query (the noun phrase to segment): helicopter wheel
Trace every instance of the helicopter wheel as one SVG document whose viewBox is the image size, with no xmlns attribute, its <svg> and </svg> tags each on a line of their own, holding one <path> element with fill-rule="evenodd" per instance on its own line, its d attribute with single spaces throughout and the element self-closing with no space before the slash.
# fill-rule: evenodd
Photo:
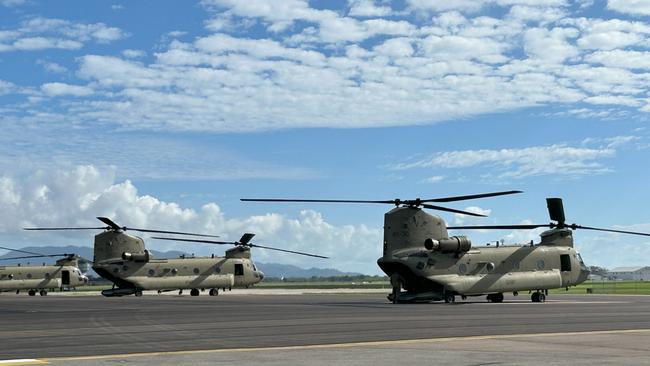
<svg viewBox="0 0 650 366">
<path fill-rule="evenodd" d="M 209 290 L 209 296 L 217 296 L 219 293 L 218 289 L 214 288 Z"/>
<path fill-rule="evenodd" d="M 35 296 L 36 292 L 35 290 L 29 290 L 28 293 L 29 296 Z"/>
<path fill-rule="evenodd" d="M 47 291 L 46 290 L 42 290 L 39 292 L 40 296 L 45 296 L 47 295 Z"/>
<path fill-rule="evenodd" d="M 141 297 L 143 294 L 141 290 L 136 290 L 134 293 L 135 296 L 137 297 Z"/>
<path fill-rule="evenodd" d="M 455 296 L 452 294 L 446 294 L 444 298 L 445 303 L 451 304 L 455 303 Z"/>
<path fill-rule="evenodd" d="M 504 295 L 501 293 L 497 293 L 495 294 L 488 294 L 487 297 L 487 301 L 490 302 L 495 303 L 499 303 L 503 302 L 504 298 Z"/>
<path fill-rule="evenodd" d="M 191 289 L 190 294 L 192 296 L 199 296 L 199 290 L 197 289 Z"/>
<path fill-rule="evenodd" d="M 531 301 L 534 302 L 545 302 L 545 298 L 546 298 L 545 294 L 541 292 L 534 292 L 531 296 Z"/>
</svg>

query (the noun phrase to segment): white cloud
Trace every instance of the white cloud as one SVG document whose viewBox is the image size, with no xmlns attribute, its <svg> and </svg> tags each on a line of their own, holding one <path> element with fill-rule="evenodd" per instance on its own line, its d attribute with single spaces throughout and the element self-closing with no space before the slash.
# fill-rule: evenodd
<svg viewBox="0 0 650 366">
<path fill-rule="evenodd" d="M 106 26 L 102 23 L 89 24 L 75 23 L 61 19 L 57 19 L 37 17 L 22 22 L 19 28 L 11 30 L 0 31 L 0 52 L 19 51 L 31 51 L 49 49 L 56 49 L 73 50 L 82 48 L 85 42 L 109 43 L 123 38 L 128 35 L 118 28 Z"/>
<path fill-rule="evenodd" d="M 244 231 L 257 233 L 256 241 L 266 245 L 288 249 L 317 253 L 333 257 L 330 262 L 264 250 L 254 250 L 253 258 L 262 262 L 281 262 L 309 266 L 334 267 L 344 270 L 369 273 L 379 273 L 374 260 L 381 255 L 381 230 L 378 223 L 377 228 L 350 225 L 336 226 L 327 222 L 320 213 L 309 210 L 300 211 L 295 218 L 273 213 L 238 218 L 228 217 L 216 203 L 207 203 L 197 209 L 185 208 L 173 202 L 166 202 L 152 196 L 140 194 L 131 181 L 114 182 L 114 171 L 106 170 L 102 171 L 92 166 L 79 166 L 70 170 L 37 171 L 27 176 L 16 177 L 0 176 L 0 237 L 22 237 L 23 241 L 55 243 L 83 242 L 89 246 L 93 237 L 88 231 L 78 232 L 25 233 L 19 228 L 35 226 L 102 226 L 94 218 L 98 216 L 108 216 L 121 225 L 142 228 L 185 231 L 216 234 L 227 240 L 238 239 Z M 145 238 L 147 245 L 156 249 L 175 249 L 198 253 L 222 252 L 222 248 L 157 241 Z"/>
<path fill-rule="evenodd" d="M 37 64 L 41 65 L 46 71 L 53 73 L 61 74 L 69 72 L 67 68 L 55 62 L 51 62 L 46 60 L 39 60 L 38 59 Z"/>
<path fill-rule="evenodd" d="M 3 0 L 0 2 L 3 6 L 8 7 L 16 7 L 25 4 L 26 0 Z"/>
<path fill-rule="evenodd" d="M 593 63 L 597 63 L 608 67 L 632 69 L 650 69 L 650 52 L 644 52 L 629 50 L 613 50 L 611 51 L 599 51 L 591 54 L 586 57 L 586 60 Z"/>
<path fill-rule="evenodd" d="M 131 58 L 140 58 L 145 56 L 146 54 L 144 51 L 140 50 L 131 49 L 127 49 L 121 52 L 124 57 Z"/>
<path fill-rule="evenodd" d="M 66 84 L 64 83 L 54 82 L 52 83 L 46 83 L 41 86 L 41 89 L 46 95 L 54 97 L 63 96 L 70 96 L 81 97 L 90 95 L 94 92 L 91 88 L 84 86 Z"/>
<path fill-rule="evenodd" d="M 14 84 L 0 79 L 0 95 L 2 95 L 7 94 L 11 92 L 15 89 L 15 85 Z"/>
<path fill-rule="evenodd" d="M 375 0 L 348 0 L 350 8 L 348 15 L 355 17 L 382 17 L 387 16 L 392 14 L 392 10 L 390 6 L 376 4 Z"/>
<path fill-rule="evenodd" d="M 552 145 L 516 149 L 482 150 L 465 150 L 436 153 L 426 158 L 404 163 L 390 165 L 388 168 L 392 170 L 423 169 L 454 169 L 481 168 L 493 171 L 485 174 L 495 176 L 501 179 L 517 179 L 538 176 L 570 177 L 605 173 L 611 171 L 599 161 L 603 159 L 610 158 L 616 154 L 615 145 L 598 148 L 574 147 L 563 145 Z"/>
<path fill-rule="evenodd" d="M 445 176 L 435 175 L 437 176 L 432 176 L 428 177 L 423 180 L 424 183 L 428 183 L 432 184 L 433 183 L 437 183 L 443 181 L 445 178 Z"/>
<path fill-rule="evenodd" d="M 650 1 L 646 0 L 607 0 L 607 6 L 608 8 L 618 12 L 623 13 L 634 15 L 650 15 Z"/>
</svg>

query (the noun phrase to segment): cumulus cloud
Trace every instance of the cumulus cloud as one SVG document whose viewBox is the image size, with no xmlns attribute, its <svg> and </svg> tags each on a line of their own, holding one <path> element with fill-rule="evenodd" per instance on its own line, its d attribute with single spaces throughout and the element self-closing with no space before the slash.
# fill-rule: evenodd
<svg viewBox="0 0 650 366">
<path fill-rule="evenodd" d="M 49 49 L 56 49 L 73 50 L 82 48 L 85 42 L 108 43 L 124 38 L 128 35 L 118 28 L 108 26 L 103 23 L 88 24 L 71 22 L 67 20 L 37 17 L 22 22 L 17 29 L 0 31 L 0 52 L 19 51 L 31 51 Z"/>
<path fill-rule="evenodd" d="M 76 232 L 24 233 L 20 228 L 36 226 L 73 226 L 90 227 L 101 226 L 94 218 L 99 215 L 109 217 L 120 224 L 133 227 L 217 234 L 227 240 L 236 240 L 245 232 L 257 233 L 257 242 L 288 249 L 318 253 L 332 257 L 331 262 L 263 250 L 255 250 L 254 258 L 263 262 L 281 262 L 309 266 L 334 267 L 344 270 L 368 273 L 379 273 L 374 262 L 381 254 L 381 230 L 379 224 L 372 228 L 361 225 L 347 225 L 337 226 L 330 223 L 319 213 L 311 210 L 301 210 L 293 217 L 270 212 L 241 218 L 227 216 L 217 203 L 209 202 L 198 208 L 185 208 L 174 202 L 166 202 L 153 196 L 141 194 L 131 181 L 115 181 L 113 170 L 101 170 L 91 166 L 80 166 L 67 170 L 37 171 L 28 176 L 0 176 L 0 238 L 20 237 L 33 243 L 69 243 L 73 240 L 77 243 L 90 244 L 93 236 L 86 231 Z M 144 237 L 148 246 L 165 250 L 174 249 L 206 254 L 223 251 L 209 247 L 168 242 L 160 242 Z"/>
</svg>

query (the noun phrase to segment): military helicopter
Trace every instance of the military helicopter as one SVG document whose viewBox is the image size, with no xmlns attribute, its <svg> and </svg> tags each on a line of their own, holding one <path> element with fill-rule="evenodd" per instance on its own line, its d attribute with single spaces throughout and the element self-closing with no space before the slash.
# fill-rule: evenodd
<svg viewBox="0 0 650 366">
<path fill-rule="evenodd" d="M 281 202 L 369 203 L 392 204 L 397 206 L 385 214 L 384 229 L 383 255 L 377 262 L 379 266 L 390 278 L 393 292 L 387 296 L 392 303 L 423 301 L 443 301 L 453 303 L 457 295 L 462 297 L 487 295 L 487 301 L 499 303 L 504 300 L 504 293 L 512 293 L 516 296 L 521 291 L 530 291 L 532 302 L 545 302 L 549 289 L 563 288 L 580 284 L 588 278 L 589 272 L 578 252 L 573 247 L 572 230 L 581 229 L 650 236 L 645 233 L 590 227 L 574 224 L 566 225 L 562 200 L 558 198 L 548 198 L 547 202 L 550 219 L 555 222 L 547 224 L 471 226 L 459 226 L 447 227 L 442 218 L 424 212 L 423 208 L 475 216 L 486 216 L 480 214 L 432 205 L 428 202 L 450 202 L 521 193 L 521 191 L 506 191 L 483 194 L 428 199 L 371 201 L 349 200 L 242 199 L 242 201 Z M 541 242 L 536 244 L 473 247 L 470 239 L 465 236 L 449 236 L 447 229 L 459 230 L 470 229 L 534 229 L 548 226 L 548 231 L 541 233 Z"/>
<path fill-rule="evenodd" d="M 248 287 L 260 282 L 265 275 L 257 269 L 251 258 L 250 249 L 254 247 L 316 257 L 325 258 L 317 255 L 258 245 L 250 243 L 255 234 L 245 233 L 239 241 L 233 242 L 206 240 L 196 240 L 181 238 L 153 237 L 157 239 L 214 244 L 228 244 L 236 246 L 227 250 L 224 257 L 213 256 L 209 257 L 195 257 L 183 256 L 173 259 L 157 259 L 146 249 L 142 238 L 126 234 L 128 230 L 148 233 L 169 234 L 215 238 L 219 236 L 172 231 L 131 228 L 118 225 L 105 216 L 97 218 L 108 226 L 87 228 L 26 228 L 25 230 L 105 230 L 95 236 L 94 249 L 93 270 L 102 277 L 114 283 L 113 288 L 102 291 L 102 295 L 109 297 L 130 295 L 141 296 L 144 290 L 155 290 L 159 293 L 178 290 L 180 295 L 186 289 L 190 289 L 190 296 L 198 296 L 200 292 L 209 289 L 209 296 L 217 296 L 220 289 L 239 287 Z"/>
<path fill-rule="evenodd" d="M 28 296 L 35 296 L 37 292 L 42 296 L 47 296 L 47 289 L 53 289 L 57 288 L 62 289 L 74 287 L 88 283 L 88 277 L 83 274 L 79 267 L 79 261 L 80 257 L 74 254 L 52 254 L 48 255 L 35 252 L 28 251 L 4 247 L 0 247 L 2 249 L 29 255 L 7 258 L 2 258 L 0 261 L 9 260 L 64 257 L 56 261 L 56 265 L 24 265 L 0 266 L 0 292 L 15 291 L 17 295 L 22 290 L 27 290 Z"/>
</svg>

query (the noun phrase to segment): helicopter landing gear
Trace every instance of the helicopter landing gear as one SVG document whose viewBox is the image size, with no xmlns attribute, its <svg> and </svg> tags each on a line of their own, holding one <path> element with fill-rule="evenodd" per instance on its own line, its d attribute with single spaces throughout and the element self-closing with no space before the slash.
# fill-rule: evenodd
<svg viewBox="0 0 650 366">
<path fill-rule="evenodd" d="M 215 288 L 211 289 L 210 288 L 209 295 L 210 296 L 218 296 L 219 292 L 219 290 Z"/>
<path fill-rule="evenodd" d="M 445 294 L 444 299 L 445 303 L 451 304 L 455 303 L 455 296 L 453 294 L 449 293 L 450 294 Z"/>
<path fill-rule="evenodd" d="M 178 295 L 182 295 L 183 291 L 184 290 L 180 289 Z"/>
<path fill-rule="evenodd" d="M 545 302 L 546 296 L 543 292 L 539 291 L 535 292 L 531 295 L 531 301 L 534 302 Z"/>
<path fill-rule="evenodd" d="M 29 296 L 35 296 L 36 292 L 35 290 L 29 290 L 28 293 Z"/>
<path fill-rule="evenodd" d="M 391 300 L 393 304 L 397 304 L 399 299 L 399 296 L 401 292 L 401 279 L 398 273 L 393 273 L 390 278 L 390 280 L 392 287 L 392 293 L 390 297 L 389 295 L 389 300 Z"/>
<path fill-rule="evenodd" d="M 47 295 L 47 291 L 45 290 L 40 290 L 40 293 L 39 291 L 40 296 L 45 296 Z"/>
<path fill-rule="evenodd" d="M 503 302 L 504 298 L 504 297 L 503 293 L 497 293 L 495 294 L 488 294 L 486 297 L 487 301 L 490 302 L 495 303 L 499 303 Z"/>
<path fill-rule="evenodd" d="M 191 289 L 190 294 L 190 296 L 199 296 L 199 292 L 200 293 L 198 289 Z"/>
<path fill-rule="evenodd" d="M 137 297 L 141 297 L 143 294 L 142 290 L 135 290 L 134 295 Z"/>
</svg>

